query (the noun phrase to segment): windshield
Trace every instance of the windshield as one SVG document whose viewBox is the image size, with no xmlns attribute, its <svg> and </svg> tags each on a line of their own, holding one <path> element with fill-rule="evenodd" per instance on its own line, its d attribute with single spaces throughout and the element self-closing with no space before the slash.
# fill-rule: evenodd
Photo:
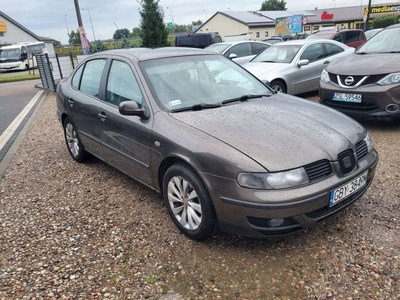
<svg viewBox="0 0 400 300">
<path fill-rule="evenodd" d="M 288 63 L 292 62 L 292 61 L 300 49 L 302 45 L 291 45 L 284 42 L 282 43 L 273 45 L 262 52 L 252 60 L 250 61 L 253 62 L 262 62 L 283 63 Z"/>
<path fill-rule="evenodd" d="M 192 107 L 196 105 L 210 105 L 221 104 L 223 101 L 245 95 L 272 95 L 272 92 L 261 82 L 238 65 L 225 57 L 218 55 L 200 55 L 196 56 L 188 56 L 158 59 L 140 62 L 140 66 L 152 90 L 153 95 L 159 103 L 169 111 L 187 107 Z"/>
<path fill-rule="evenodd" d="M 21 58 L 20 48 L 12 48 L 10 49 L 0 49 L 0 61 L 4 62 L 7 61 L 19 61 Z"/>
<path fill-rule="evenodd" d="M 359 55 L 360 53 L 364 54 L 373 53 L 381 53 L 400 52 L 400 28 L 396 26 L 395 28 L 385 29 L 375 34 L 375 35 L 356 51 Z"/>
<path fill-rule="evenodd" d="M 318 34 L 314 34 L 307 36 L 306 40 L 307 39 L 331 39 L 333 35 L 332 33 L 316 33 Z"/>
<path fill-rule="evenodd" d="M 230 45 L 231 44 L 217 44 L 219 43 L 215 44 L 209 46 L 204 49 L 207 50 L 215 52 L 222 54 Z"/>
</svg>

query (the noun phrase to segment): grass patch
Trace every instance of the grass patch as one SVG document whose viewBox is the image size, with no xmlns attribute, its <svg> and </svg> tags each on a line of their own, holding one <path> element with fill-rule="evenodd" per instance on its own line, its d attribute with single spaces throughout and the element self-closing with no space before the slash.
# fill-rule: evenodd
<svg viewBox="0 0 400 300">
<path fill-rule="evenodd" d="M 41 78 L 38 71 L 35 75 L 31 74 L 17 75 L 14 76 L 0 77 L 0 83 L 10 82 L 21 81 L 37 79 Z"/>
</svg>

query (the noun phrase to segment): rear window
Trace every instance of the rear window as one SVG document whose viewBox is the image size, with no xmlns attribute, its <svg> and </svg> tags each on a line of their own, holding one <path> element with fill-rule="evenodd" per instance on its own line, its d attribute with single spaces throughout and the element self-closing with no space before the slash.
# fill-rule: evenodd
<svg viewBox="0 0 400 300">
<path fill-rule="evenodd" d="M 361 41 L 364 39 L 363 35 L 361 31 L 346 31 L 345 33 L 346 39 L 346 43 L 350 43 L 354 42 Z"/>
<path fill-rule="evenodd" d="M 189 47 L 204 48 L 210 44 L 208 41 L 209 36 L 205 35 L 201 35 L 199 36 L 178 36 L 177 39 L 177 46 L 185 47 Z"/>
<path fill-rule="evenodd" d="M 331 39 L 333 35 L 333 33 L 318 33 L 310 35 L 305 39 Z"/>
</svg>

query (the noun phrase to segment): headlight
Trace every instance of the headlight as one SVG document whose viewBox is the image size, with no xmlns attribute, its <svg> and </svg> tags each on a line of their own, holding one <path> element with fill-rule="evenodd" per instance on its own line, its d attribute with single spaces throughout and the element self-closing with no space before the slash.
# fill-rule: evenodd
<svg viewBox="0 0 400 300">
<path fill-rule="evenodd" d="M 281 189 L 293 187 L 308 183 L 310 182 L 307 174 L 304 168 L 298 168 L 293 170 L 281 172 L 271 173 L 238 173 L 237 180 L 239 185 L 246 188 L 267 190 L 276 189 Z"/>
<path fill-rule="evenodd" d="M 393 73 L 386 76 L 382 79 L 376 83 L 383 86 L 384 85 L 396 84 L 400 83 L 400 73 Z"/>
<path fill-rule="evenodd" d="M 329 73 L 324 69 L 321 74 L 321 81 L 322 81 L 326 83 L 330 82 L 330 80 Z"/>
<path fill-rule="evenodd" d="M 368 153 L 370 153 L 373 149 L 372 140 L 369 133 L 367 133 L 367 135 L 364 140 L 366 142 Z"/>
</svg>

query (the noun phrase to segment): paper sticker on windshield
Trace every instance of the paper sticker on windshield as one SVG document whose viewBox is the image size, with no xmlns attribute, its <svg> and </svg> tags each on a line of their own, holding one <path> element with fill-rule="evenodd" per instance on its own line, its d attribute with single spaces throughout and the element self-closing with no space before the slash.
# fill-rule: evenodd
<svg viewBox="0 0 400 300">
<path fill-rule="evenodd" d="M 181 100 L 174 100 L 169 102 L 169 106 L 173 106 L 180 105 L 181 104 Z"/>
</svg>

